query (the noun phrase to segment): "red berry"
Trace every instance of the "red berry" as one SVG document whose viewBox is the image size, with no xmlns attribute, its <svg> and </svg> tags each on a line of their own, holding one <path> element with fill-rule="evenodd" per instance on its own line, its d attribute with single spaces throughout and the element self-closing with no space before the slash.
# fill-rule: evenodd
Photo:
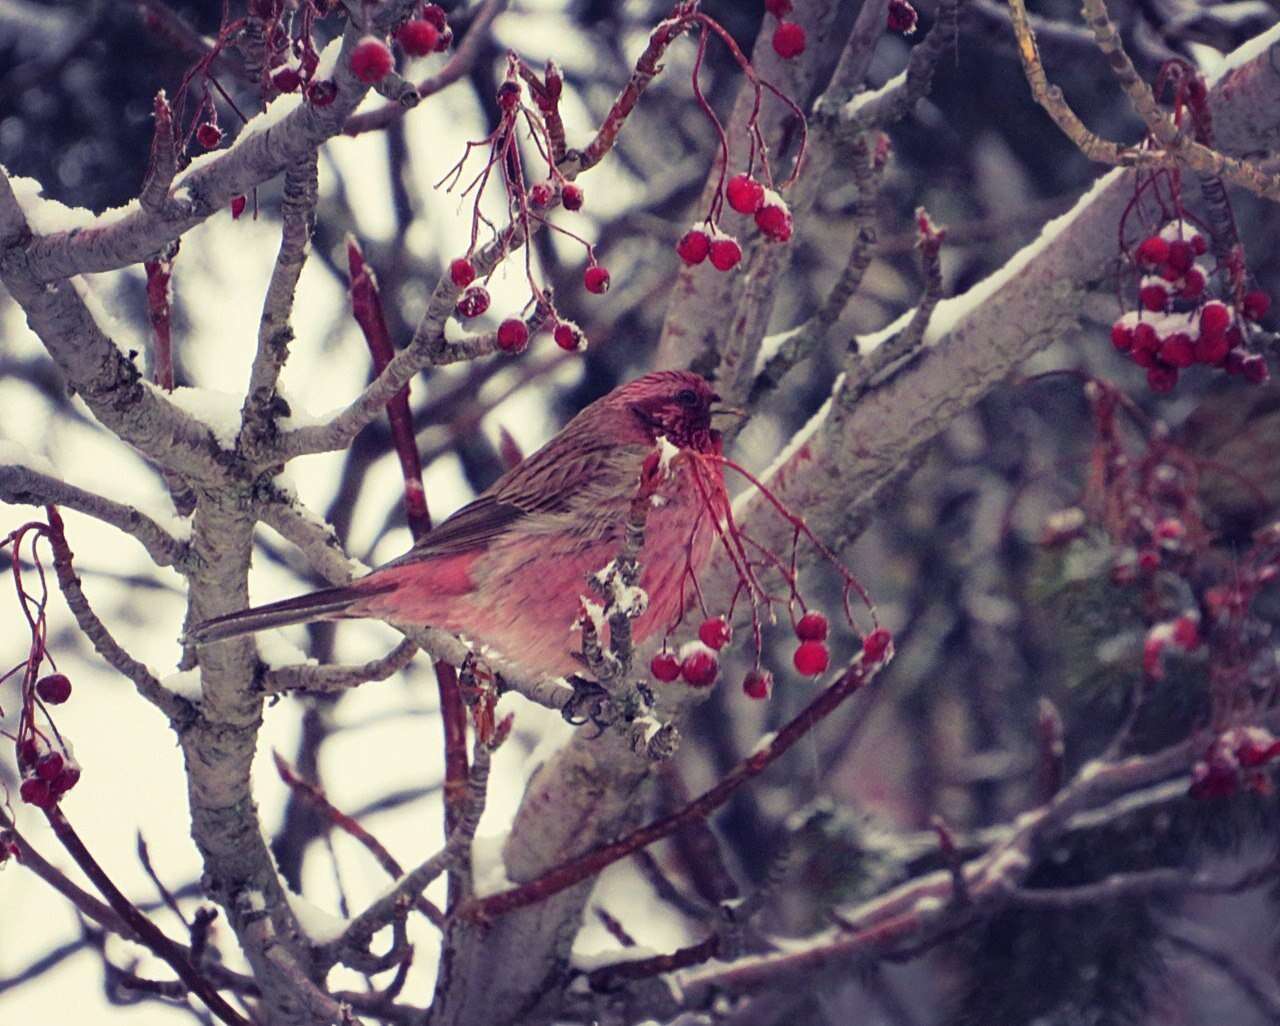
<svg viewBox="0 0 1280 1026">
<path fill-rule="evenodd" d="M 791 238 L 793 230 L 793 224 L 791 216 L 785 205 L 777 202 L 768 202 L 755 212 L 755 222 L 763 234 L 772 241 L 781 242 L 786 242 Z"/>
<path fill-rule="evenodd" d="M 771 672 L 759 670 L 751 670 L 745 677 L 742 685 L 744 693 L 752 699 L 761 700 L 767 699 L 771 696 L 774 681 Z"/>
<path fill-rule="evenodd" d="M 464 257 L 453 259 L 450 265 L 450 276 L 453 283 L 456 287 L 464 288 L 469 285 L 475 280 L 476 272 L 470 260 Z"/>
<path fill-rule="evenodd" d="M 717 677 L 719 668 L 718 660 L 714 652 L 703 646 L 697 645 L 685 655 L 680 667 L 680 676 L 690 686 L 703 687 L 711 685 Z"/>
<path fill-rule="evenodd" d="M 1163 286 L 1156 284 L 1151 284 L 1142 287 L 1139 292 L 1139 300 L 1142 307 L 1150 312 L 1163 312 L 1166 308 L 1168 300 L 1167 290 Z"/>
<path fill-rule="evenodd" d="M 584 275 L 584 287 L 593 294 L 603 294 L 607 292 L 610 286 L 610 276 L 607 269 L 598 265 L 593 265 L 586 268 Z"/>
<path fill-rule="evenodd" d="M 421 13 L 421 17 L 433 25 L 438 31 L 443 32 L 447 25 L 447 18 L 446 13 L 440 5 L 433 3 L 426 4 Z"/>
<path fill-rule="evenodd" d="M 1241 311 L 1244 317 L 1253 321 L 1261 320 L 1269 310 L 1271 303 L 1271 296 L 1264 290 L 1252 290 L 1243 296 L 1241 304 Z"/>
<path fill-rule="evenodd" d="M 736 240 L 730 237 L 719 237 L 710 242 L 709 251 L 710 261 L 715 268 L 726 273 L 738 264 L 742 256 L 742 251 Z"/>
<path fill-rule="evenodd" d="M 244 195 L 239 195 L 232 198 L 230 202 L 230 209 L 233 220 L 239 219 L 246 207 L 248 198 Z"/>
<path fill-rule="evenodd" d="M 732 631 L 730 626 L 724 617 L 716 617 L 705 620 L 700 626 L 698 632 L 701 642 L 713 650 L 719 650 L 731 641 Z"/>
<path fill-rule="evenodd" d="M 66 701 L 70 696 L 72 689 L 71 683 L 66 675 L 61 673 L 56 673 L 42 677 L 36 684 L 36 692 L 42 700 L 50 704 L 60 704 Z"/>
<path fill-rule="evenodd" d="M 16 755 L 19 768 L 24 770 L 34 766 L 43 752 L 48 747 L 39 739 L 33 736 L 22 739 L 16 746 Z"/>
<path fill-rule="evenodd" d="M 1182 615 L 1173 622 L 1172 635 L 1174 643 L 1183 649 L 1189 651 L 1193 650 L 1199 646 L 1200 642 L 1197 618 L 1189 615 Z"/>
<path fill-rule="evenodd" d="M 666 683 L 672 682 L 680 676 L 681 670 L 681 663 L 671 652 L 663 651 L 654 655 L 650 664 L 651 675 L 657 680 Z"/>
<path fill-rule="evenodd" d="M 450 26 L 446 25 L 441 31 L 435 50 L 438 53 L 444 52 L 448 50 L 452 44 L 454 36 L 453 30 Z"/>
<path fill-rule="evenodd" d="M 1197 299 L 1202 295 L 1206 284 L 1205 276 L 1198 268 L 1192 267 L 1184 274 L 1183 283 L 1179 291 L 1180 297 L 1188 299 Z"/>
<path fill-rule="evenodd" d="M 862 654 L 864 662 L 878 662 L 882 660 L 892 645 L 892 635 L 886 628 L 876 628 L 864 637 Z"/>
<path fill-rule="evenodd" d="M 755 214 L 760 208 L 764 200 L 764 186 L 748 174 L 742 173 L 730 178 L 725 190 L 725 196 L 730 206 L 736 211 L 743 214 Z"/>
<path fill-rule="evenodd" d="M 36 775 L 43 780 L 50 781 L 57 777 L 63 770 L 64 762 L 62 755 L 55 751 L 50 751 L 38 760 L 36 764 Z"/>
<path fill-rule="evenodd" d="M 1223 362 L 1224 370 L 1230 375 L 1239 375 L 1243 373 L 1243 365 L 1248 354 L 1243 349 L 1237 348 L 1232 348 L 1228 352 Z"/>
<path fill-rule="evenodd" d="M 790 22 L 782 22 L 777 26 L 772 37 L 772 47 L 779 56 L 785 59 L 791 59 L 803 53 L 806 47 L 806 33 L 801 25 Z"/>
<path fill-rule="evenodd" d="M 1159 355 L 1161 360 L 1172 367 L 1183 368 L 1191 366 L 1196 360 L 1193 344 L 1189 335 L 1179 332 L 1165 339 L 1162 344 Z"/>
<path fill-rule="evenodd" d="M 1251 383 L 1258 384 L 1264 384 L 1269 378 L 1269 369 L 1265 358 L 1257 353 L 1244 357 L 1241 366 L 1241 372 L 1245 379 Z"/>
<path fill-rule="evenodd" d="M 1195 357 L 1198 362 L 1212 366 L 1220 364 L 1225 358 L 1230 348 L 1230 343 L 1226 335 L 1212 336 L 1203 335 L 1197 338 L 1194 347 Z"/>
<path fill-rule="evenodd" d="M 1136 253 L 1138 261 L 1145 265 L 1153 267 L 1164 263 L 1168 257 L 1169 245 L 1167 241 L 1158 236 L 1149 236 L 1137 248 Z"/>
<path fill-rule="evenodd" d="M 699 229 L 691 229 L 677 243 L 676 250 L 683 262 L 689 265 L 701 264 L 708 256 L 710 245 L 710 239 L 707 233 Z"/>
<path fill-rule="evenodd" d="M 1122 352 L 1128 352 L 1133 349 L 1135 341 L 1133 329 L 1120 322 L 1115 322 L 1111 329 L 1111 341 L 1116 350 Z"/>
<path fill-rule="evenodd" d="M 457 301 L 456 310 L 460 317 L 469 319 L 482 315 L 490 306 L 490 295 L 483 286 L 473 285 L 467 289 Z"/>
<path fill-rule="evenodd" d="M 1192 266 L 1194 262 L 1194 253 L 1191 243 L 1185 240 L 1180 239 L 1170 242 L 1168 249 L 1167 263 L 1181 274 L 1185 274 Z"/>
<path fill-rule="evenodd" d="M 765 0 L 765 4 L 766 10 L 776 18 L 780 20 L 790 14 L 793 6 L 792 0 Z"/>
<path fill-rule="evenodd" d="M 404 24 L 397 33 L 397 41 L 404 52 L 413 57 L 422 57 L 434 52 L 439 39 L 440 29 L 429 21 L 422 19 L 415 19 Z"/>
<path fill-rule="evenodd" d="M 337 94 L 336 83 L 330 80 L 312 81 L 308 86 L 306 92 L 307 98 L 312 105 L 317 108 L 322 108 L 332 104 Z"/>
<path fill-rule="evenodd" d="M 518 318 L 510 318 L 502 322 L 497 331 L 497 342 L 499 349 L 506 353 L 517 354 L 524 351 L 528 344 L 529 334 L 526 324 Z"/>
<path fill-rule="evenodd" d="M 816 676 L 824 672 L 829 664 L 829 652 L 827 646 L 822 641 L 803 641 L 794 652 L 793 661 L 796 670 L 801 674 L 807 676 Z"/>
<path fill-rule="evenodd" d="M 1231 317 L 1229 309 L 1222 302 L 1214 300 L 1208 303 L 1202 308 L 1200 319 L 1200 330 L 1202 335 L 1223 335 L 1230 325 Z"/>
<path fill-rule="evenodd" d="M 221 142 L 223 134 L 216 124 L 205 122 L 196 129 L 196 138 L 200 145 L 206 149 L 213 149 Z"/>
<path fill-rule="evenodd" d="M 1140 322 L 1134 329 L 1134 351 L 1154 351 L 1158 348 L 1160 340 L 1155 328 L 1148 322 Z"/>
<path fill-rule="evenodd" d="M 516 109 L 520 103 L 521 93 L 521 88 L 518 82 L 508 80 L 503 82 L 498 88 L 496 100 L 500 108 L 505 111 L 510 111 Z"/>
<path fill-rule="evenodd" d="M 1131 352 L 1130 356 L 1134 363 L 1145 369 L 1153 368 L 1159 364 L 1159 359 L 1157 355 L 1157 351 L 1153 349 L 1141 348 L 1136 346 Z"/>
<path fill-rule="evenodd" d="M 49 783 L 37 777 L 29 777 L 21 782 L 20 789 L 20 796 L 23 801 L 39 808 L 46 809 L 51 808 L 55 802 Z"/>
<path fill-rule="evenodd" d="M 584 201 L 584 194 L 582 189 L 575 184 L 570 183 L 563 186 L 561 197 L 562 203 L 565 209 L 571 211 L 577 211 L 582 208 Z"/>
<path fill-rule="evenodd" d="M 283 67 L 271 76 L 272 85 L 281 93 L 291 93 L 297 90 L 302 84 L 302 80 L 298 71 L 291 67 Z"/>
<path fill-rule="evenodd" d="M 1180 281 L 1182 277 L 1182 272 L 1170 264 L 1166 264 L 1159 268 L 1157 273 L 1162 280 L 1171 284 Z"/>
<path fill-rule="evenodd" d="M 1149 547 L 1145 547 L 1139 552 L 1138 559 L 1138 569 L 1144 574 L 1148 575 L 1155 572 L 1161 564 L 1161 558 L 1160 553 L 1156 549 Z"/>
<path fill-rule="evenodd" d="M 917 26 L 918 16 L 916 10 L 908 0 L 890 0 L 886 24 L 889 30 L 905 34 L 910 34 L 914 32 Z"/>
<path fill-rule="evenodd" d="M 300 63 L 299 76 L 301 79 L 310 80 L 314 75 L 319 63 L 319 55 L 313 48 L 307 47 L 300 56 Z"/>
<path fill-rule="evenodd" d="M 1204 255 L 1208 249 L 1208 243 L 1204 236 L 1197 232 L 1191 235 L 1190 240 L 1193 250 L 1196 255 Z"/>
<path fill-rule="evenodd" d="M 821 612 L 807 612 L 797 622 L 795 626 L 795 634 L 800 641 L 825 641 L 828 636 L 829 626 L 827 618 Z"/>
<path fill-rule="evenodd" d="M 62 770 L 51 783 L 51 789 L 55 797 L 59 796 L 73 788 L 80 778 L 81 772 L 78 766 L 73 761 L 66 762 Z"/>
<path fill-rule="evenodd" d="M 554 187 L 548 182 L 538 182 L 528 190 L 528 200 L 530 205 L 537 209 L 547 208 L 554 197 Z"/>
<path fill-rule="evenodd" d="M 553 337 L 556 344 L 566 351 L 577 351 L 586 348 L 585 337 L 578 326 L 570 322 L 559 322 L 553 330 Z"/>
<path fill-rule="evenodd" d="M 353 48 L 350 60 L 350 69 L 357 79 L 369 85 L 379 82 L 391 72 L 393 65 L 391 52 L 382 41 L 372 36 L 366 36 Z"/>
<path fill-rule="evenodd" d="M 1148 384 L 1152 391 L 1161 394 L 1169 393 L 1175 388 L 1178 377 L 1177 368 L 1158 365 L 1148 368 L 1147 373 Z"/>
</svg>

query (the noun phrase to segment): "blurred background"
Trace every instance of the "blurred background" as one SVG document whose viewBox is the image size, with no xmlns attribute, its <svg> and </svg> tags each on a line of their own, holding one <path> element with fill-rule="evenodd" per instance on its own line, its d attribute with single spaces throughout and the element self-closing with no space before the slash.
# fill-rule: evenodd
<svg viewBox="0 0 1280 1026">
<path fill-rule="evenodd" d="M 1155 396 L 1107 341 L 1120 276 L 1114 271 L 1085 315 L 1086 326 L 956 421 L 844 559 L 875 596 L 899 643 L 872 715 L 855 723 L 839 712 L 715 818 L 716 846 L 694 831 L 606 873 L 594 898 L 641 945 L 667 951 L 696 939 L 704 904 L 760 884 L 785 848 L 795 865 L 767 909 L 769 932 L 799 936 L 819 926 L 830 903 L 856 901 L 937 864 L 932 817 L 966 834 L 1007 821 L 1039 800 L 1041 700 L 1051 699 L 1065 724 L 1067 769 L 1099 753 L 1124 715 L 1138 669 L 1143 615 L 1109 579 L 1096 536 L 1069 550 L 1041 545 L 1046 517 L 1085 496 L 1096 430 L 1078 376 L 1046 373 L 1066 368 L 1111 380 L 1193 454 L 1243 471 L 1256 487 L 1243 496 L 1207 474 L 1199 498 L 1224 560 L 1274 515 L 1276 390 L 1193 371 L 1171 397 Z M 353 233 L 380 279 L 393 339 L 407 341 L 441 270 L 466 248 L 470 204 L 436 187 L 470 141 L 489 134 L 508 47 L 537 66 L 553 56 L 566 74 L 564 114 L 571 146 L 598 124 L 667 4 L 515 0 L 471 74 L 383 132 L 334 140 L 321 151 L 318 229 L 300 287 L 284 390 L 296 416 L 342 406 L 372 376 L 368 355 L 347 307 L 344 237 Z M 678 262 L 672 246 L 694 218 L 716 140 L 688 93 L 693 46 L 678 44 L 612 156 L 582 180 L 587 204 L 568 222 L 613 274 L 607 298 L 582 291 L 583 245 L 548 232 L 535 238 L 537 272 L 594 343 L 584 354 L 564 354 L 543 336 L 519 360 L 489 359 L 434 371 L 413 382 L 412 399 L 431 512 L 438 520 L 492 483 L 513 447 L 529 454 L 586 403 L 650 367 Z M 750 1022 L 906 1024 L 1258 1024 L 1270 1021 L 1266 1002 L 1205 952 L 1216 943 L 1276 977 L 1276 894 L 1261 889 L 1230 898 L 1135 900 L 1080 911 L 1008 913 L 900 964 L 869 966 L 777 1001 Z M 956 51 L 940 64 L 931 97 L 891 130 L 892 156 L 876 206 L 877 256 L 836 334 L 848 340 L 882 326 L 914 304 L 923 288 L 912 212 L 922 204 L 949 233 L 941 257 L 946 294 L 959 294 L 1003 264 L 1098 176 L 1031 101 L 1000 4 L 966 0 Z M 0 163 L 65 205 L 101 212 L 136 197 L 146 167 L 154 92 L 176 92 L 201 36 L 218 32 L 221 3 L 0 0 Z M 380 893 L 387 881 L 368 854 L 287 793 L 268 758 L 273 748 L 409 863 L 440 843 L 441 740 L 430 663 L 421 657 L 405 672 L 334 699 L 288 697 L 268 708 L 256 773 L 258 799 L 283 876 L 315 908 L 336 916 Z M 84 769 L 66 810 L 113 879 L 142 906 L 160 902 L 137 846 L 189 917 L 199 903 L 197 854 L 188 836 L 182 763 L 165 723 L 95 656 L 56 597 L 49 644 L 76 691 L 57 719 Z M 166 1026 L 203 1014 L 122 989 L 116 970 L 164 974 L 150 954 L 99 932 L 20 865 L 0 871 L 0 1007 L 12 1023 L 57 1019 Z M 173 268 L 177 381 L 237 410 L 279 232 L 278 181 L 260 188 L 239 220 L 219 214 L 185 236 Z M 70 397 L 15 304 L 0 294 L 0 437 L 50 461 L 64 479 L 175 521 L 163 480 Z M 1185 800 L 1060 845 L 1035 883 L 1064 885 L 1150 865 L 1252 866 L 1275 845 L 1276 799 L 1252 792 L 1212 804 Z M 67 533 L 94 609 L 135 656 L 164 676 L 175 672 L 184 601 L 179 575 L 152 567 L 135 541 L 70 512 Z M 327 517 L 352 555 L 374 565 L 408 548 L 398 468 L 384 421 L 373 424 L 346 453 L 305 457 L 290 468 L 299 496 Z M 781 683 L 769 703 L 751 702 L 735 687 L 745 666 L 730 662 L 663 780 L 659 805 L 705 788 L 814 695 L 793 677 L 781 632 L 769 655 Z M 1146 77 L 1174 55 L 1204 66 L 1276 22 L 1275 3 L 1116 2 L 1110 7 Z M 1069 1 L 1033 3 L 1049 73 L 1095 132 L 1131 143 L 1141 132 Z M 805 320 L 848 255 L 855 189 L 836 180 L 797 228 L 791 272 L 774 312 L 776 332 Z M 761 470 L 827 396 L 839 359 L 834 349 L 799 368 L 737 440 L 736 459 Z M 500 836 L 535 765 L 570 732 L 556 715 L 509 696 L 516 734 L 498 756 L 481 836 Z M 1152 750 L 1204 724 L 1204 669 L 1188 659 L 1145 713 L 1138 747 Z M 378 623 L 288 629 L 299 658 L 353 662 L 383 654 L 397 636 Z M 123 347 L 148 351 L 144 276 L 140 268 L 90 277 Z M 319 584 L 296 550 L 262 528 L 250 582 L 255 603 Z M 1235 204 L 1251 272 L 1263 289 L 1280 290 L 1280 217 L 1244 195 Z M 763 3 L 708 0 L 702 5 L 749 51 L 762 23 Z M 494 276 L 488 327 L 523 307 L 528 290 L 517 260 Z M 49 858 L 61 856 L 41 817 L 16 803 L 16 766 L 4 753 L 0 773 L 26 837 Z M 724 49 L 712 46 L 701 83 L 722 112 L 739 81 Z M 423 928 L 405 997 L 429 998 L 438 932 Z M 887 33 L 869 72 L 874 87 L 904 68 L 912 40 Z M 7 594 L 0 666 L 20 663 L 27 648 L 16 602 Z M 233 54 L 216 65 L 218 82 L 246 113 L 257 105 Z M 619 941 L 593 913 L 574 950 L 596 959 Z M 683 910 L 656 897 L 664 878 L 694 899 Z M 13 681 L 0 687 L 0 725 L 13 730 Z M 219 121 L 234 137 L 237 113 L 218 96 Z M 170 910 L 155 908 L 156 921 L 177 936 L 184 929 Z M 35 512 L 3 507 L 4 534 Z M 460 35 L 474 12 L 446 3 Z M 847 659 L 857 639 L 836 634 L 832 651 Z M 812 587 L 838 602 L 834 582 L 816 576 Z M 920 4 L 922 33 L 935 14 Z"/>
</svg>

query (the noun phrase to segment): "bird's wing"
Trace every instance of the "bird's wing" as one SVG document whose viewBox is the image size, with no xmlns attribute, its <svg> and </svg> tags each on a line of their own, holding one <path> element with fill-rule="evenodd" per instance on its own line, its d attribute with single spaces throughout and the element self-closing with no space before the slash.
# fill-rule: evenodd
<svg viewBox="0 0 1280 1026">
<path fill-rule="evenodd" d="M 568 440 L 559 437 L 550 445 L 546 446 L 503 475 L 485 493 L 460 509 L 418 541 L 410 551 L 385 566 L 393 566 L 435 555 L 455 554 L 484 547 L 522 521 L 532 516 L 570 512 L 612 483 L 622 465 L 638 467 L 644 448 L 620 445 L 597 438 L 577 438 L 572 445 L 563 444 Z M 616 487 L 626 487 L 621 480 Z"/>
</svg>

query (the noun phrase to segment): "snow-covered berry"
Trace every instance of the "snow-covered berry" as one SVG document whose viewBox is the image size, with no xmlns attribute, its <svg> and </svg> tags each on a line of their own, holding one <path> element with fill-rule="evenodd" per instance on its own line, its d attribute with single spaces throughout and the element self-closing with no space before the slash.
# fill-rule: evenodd
<svg viewBox="0 0 1280 1026">
<path fill-rule="evenodd" d="M 554 198 L 554 187 L 548 182 L 535 183 L 528 191 L 528 203 L 536 209 L 547 208 Z"/>
<path fill-rule="evenodd" d="M 702 263 L 708 257 L 711 241 L 709 235 L 697 227 L 687 232 L 676 244 L 676 250 L 682 261 L 688 265 L 694 265 Z"/>
<path fill-rule="evenodd" d="M 656 680 L 666 683 L 674 682 L 680 675 L 681 671 L 681 662 L 673 653 L 662 651 L 653 656 L 650 663 L 650 673 Z"/>
<path fill-rule="evenodd" d="M 586 349 L 586 339 L 584 334 L 575 322 L 563 321 L 557 324 L 553 330 L 553 339 L 560 348 L 571 352 Z"/>
<path fill-rule="evenodd" d="M 210 122 L 204 122 L 196 129 L 196 140 L 204 149 L 212 149 L 218 146 L 224 136 L 221 130 L 216 124 Z"/>
<path fill-rule="evenodd" d="M 487 290 L 482 286 L 474 285 L 467 288 L 457 302 L 456 309 L 460 316 L 467 319 L 479 316 L 486 312 L 490 304 L 490 296 Z"/>
<path fill-rule="evenodd" d="M 748 174 L 742 173 L 731 178 L 726 185 L 725 196 L 730 206 L 736 211 L 743 214 L 755 214 L 760 208 L 764 200 L 765 191 L 763 185 Z"/>
<path fill-rule="evenodd" d="M 718 271 L 726 272 L 732 269 L 740 262 L 742 255 L 741 247 L 733 237 L 723 235 L 711 240 L 709 247 L 709 260 Z"/>
<path fill-rule="evenodd" d="M 787 242 L 791 238 L 793 230 L 793 221 L 786 204 L 775 193 L 768 193 L 763 204 L 755 213 L 755 222 L 762 233 L 773 242 Z"/>
<path fill-rule="evenodd" d="M 702 643 L 715 650 L 720 650 L 731 640 L 732 632 L 730 625 L 724 617 L 714 617 L 706 620 L 699 626 L 698 635 Z"/>
<path fill-rule="evenodd" d="M 700 642 L 691 642 L 681 650 L 680 676 L 688 685 L 696 687 L 705 687 L 713 684 L 719 672 L 719 663 L 715 652 Z"/>
<path fill-rule="evenodd" d="M 1139 262 L 1147 267 L 1154 267 L 1165 263 L 1168 257 L 1169 249 L 1169 243 L 1159 236 L 1153 235 L 1143 240 L 1136 249 L 1136 255 Z"/>
</svg>

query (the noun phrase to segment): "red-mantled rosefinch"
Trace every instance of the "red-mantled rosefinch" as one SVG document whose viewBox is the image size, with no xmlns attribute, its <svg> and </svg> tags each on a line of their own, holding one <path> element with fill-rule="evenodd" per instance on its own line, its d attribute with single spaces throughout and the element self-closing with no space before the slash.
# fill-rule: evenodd
<svg viewBox="0 0 1280 1026">
<path fill-rule="evenodd" d="M 581 669 L 574 630 L 589 576 L 605 567 L 620 551 L 630 506 L 640 483 L 642 467 L 663 436 L 676 448 L 702 454 L 719 453 L 721 439 L 711 427 L 711 406 L 718 398 L 707 382 L 692 372 L 654 372 L 620 387 L 583 410 L 545 446 L 499 478 L 492 487 L 419 540 L 408 553 L 350 584 L 214 618 L 192 629 L 191 640 L 205 643 L 277 626 L 323 619 L 371 617 L 405 625 L 427 625 L 455 632 L 531 674 L 566 675 Z M 648 608 L 632 625 L 637 644 L 676 621 L 684 597 L 693 594 L 685 576 L 703 569 L 714 537 L 713 515 L 725 502 L 722 470 L 709 461 L 696 471 L 687 459 L 675 459 L 648 515 L 640 561 Z"/>
</svg>

